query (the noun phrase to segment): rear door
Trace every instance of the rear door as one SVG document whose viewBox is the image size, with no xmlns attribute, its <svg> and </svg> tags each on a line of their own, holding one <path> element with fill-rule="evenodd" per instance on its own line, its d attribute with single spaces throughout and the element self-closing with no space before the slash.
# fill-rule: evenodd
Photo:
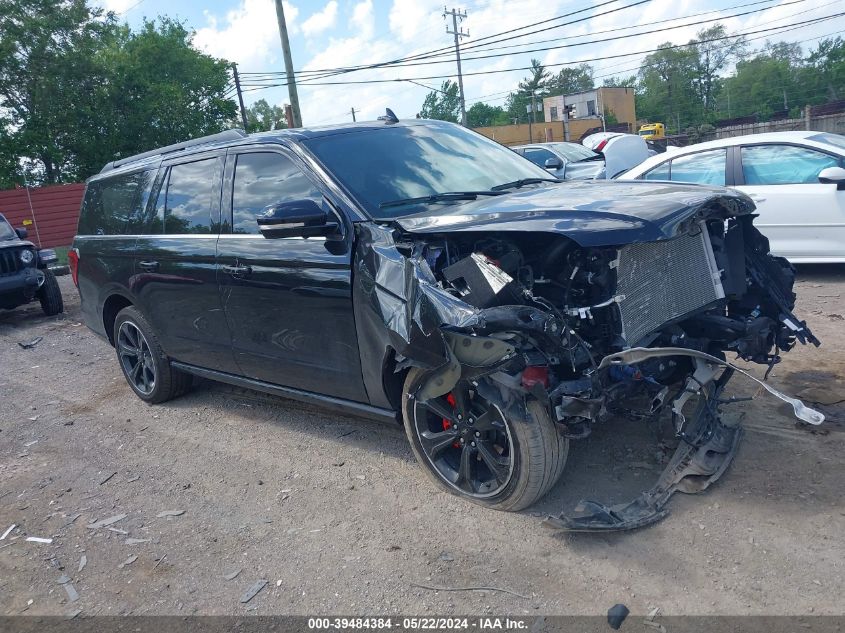
<svg viewBox="0 0 845 633">
<path fill-rule="evenodd" d="M 312 199 L 326 208 L 330 214 L 336 213 L 324 197 L 321 183 L 309 174 L 295 156 L 280 146 L 264 146 L 230 150 L 226 163 L 224 214 L 226 224 L 218 246 L 221 299 L 230 329 L 235 359 L 242 374 L 258 380 L 362 402 L 368 401 L 363 384 L 352 305 L 351 278 L 351 230 L 345 230 L 345 240 L 334 241 L 321 237 L 267 239 L 260 234 L 255 218 L 266 206 L 287 200 Z"/>
<path fill-rule="evenodd" d="M 754 223 L 769 240 L 772 253 L 794 260 L 820 260 L 845 257 L 845 191 L 838 190 L 836 184 L 823 184 L 818 181 L 818 173 L 827 167 L 840 166 L 841 158 L 813 148 L 790 144 L 742 145 L 740 151 L 741 169 L 737 170 L 737 188 L 751 196 L 758 208 L 759 217 Z"/>
<path fill-rule="evenodd" d="M 176 360 L 208 368 L 230 371 L 234 369 L 228 329 L 220 301 L 216 271 L 216 252 L 220 223 L 220 200 L 224 150 L 166 162 L 159 170 L 154 200 L 148 207 L 137 238 L 132 289 L 167 354 Z"/>
</svg>

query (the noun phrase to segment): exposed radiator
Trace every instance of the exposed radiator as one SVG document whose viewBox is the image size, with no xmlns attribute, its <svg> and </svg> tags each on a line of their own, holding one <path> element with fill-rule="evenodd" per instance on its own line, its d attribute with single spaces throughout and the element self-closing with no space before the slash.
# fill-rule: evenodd
<svg viewBox="0 0 845 633">
<path fill-rule="evenodd" d="M 634 346 L 645 336 L 669 321 L 681 317 L 725 296 L 707 230 L 702 224 L 701 229 L 696 235 L 685 235 L 671 240 L 629 245 L 620 249 L 617 270 L 617 294 L 626 297 L 618 303 L 623 329 L 623 336 L 629 345 Z"/>
</svg>

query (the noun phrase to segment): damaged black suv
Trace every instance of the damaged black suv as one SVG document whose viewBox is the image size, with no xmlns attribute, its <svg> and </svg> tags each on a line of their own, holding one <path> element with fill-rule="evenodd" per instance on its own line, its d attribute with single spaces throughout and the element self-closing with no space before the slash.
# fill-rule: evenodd
<svg viewBox="0 0 845 633">
<path fill-rule="evenodd" d="M 231 131 L 110 163 L 88 183 L 70 262 L 86 325 L 112 343 L 129 386 L 145 401 L 158 404 L 187 390 L 194 375 L 321 404 L 358 414 L 403 422 L 416 458 L 440 487 L 493 509 L 516 510 L 529 506 L 554 486 L 565 466 L 570 441 L 586 437 L 610 415 L 625 415 L 645 423 L 662 415 L 672 418 L 679 448 L 655 487 L 629 504 L 611 507 L 585 501 L 576 513 L 549 520 L 564 529 L 619 529 L 647 524 L 663 516 L 669 494 L 702 490 L 728 467 L 741 429 L 723 424 L 719 415 L 723 388 L 737 368 L 726 361 L 726 354 L 772 367 L 797 341 L 819 343 L 794 313 L 793 270 L 786 260 L 769 256 L 767 240 L 753 227 L 754 205 L 746 195 L 726 189 L 648 181 L 562 183 L 511 150 L 457 125 L 431 121 L 400 122 L 390 113 L 376 122 L 249 135 Z M 792 404 L 798 417 L 817 425 L 824 417 L 766 385 L 770 392 Z"/>
<path fill-rule="evenodd" d="M 0 214 L 0 309 L 12 309 L 38 299 L 46 316 L 54 316 L 64 311 L 63 300 L 58 282 L 53 272 L 47 266 L 58 261 L 53 249 L 37 249 L 33 243 L 27 240 L 27 230 L 23 228 L 14 229 L 4 216 Z"/>
</svg>

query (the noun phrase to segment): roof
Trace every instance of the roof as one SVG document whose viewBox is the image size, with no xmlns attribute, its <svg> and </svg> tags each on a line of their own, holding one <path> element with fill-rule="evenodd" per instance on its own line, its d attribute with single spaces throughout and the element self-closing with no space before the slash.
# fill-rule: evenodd
<svg viewBox="0 0 845 633">
<path fill-rule="evenodd" d="M 254 142 L 269 142 L 287 139 L 295 142 L 356 131 L 384 129 L 386 127 L 411 127 L 423 125 L 455 125 L 447 122 L 422 119 L 411 119 L 392 122 L 382 120 L 368 121 L 290 129 L 283 129 L 251 134 L 246 134 L 243 130 L 235 129 L 158 148 L 107 163 L 99 174 L 103 174 L 119 168 L 131 168 L 160 159 L 163 155 L 176 155 L 183 153 L 189 154 L 198 151 L 203 151 Z"/>
</svg>

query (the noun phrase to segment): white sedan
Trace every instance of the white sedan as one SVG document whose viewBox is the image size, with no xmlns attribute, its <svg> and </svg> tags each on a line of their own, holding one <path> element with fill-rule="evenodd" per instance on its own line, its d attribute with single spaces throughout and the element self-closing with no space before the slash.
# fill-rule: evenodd
<svg viewBox="0 0 845 633">
<path fill-rule="evenodd" d="M 769 240 L 772 253 L 785 257 L 794 263 L 820 263 L 845 262 L 845 135 L 807 131 L 770 133 L 729 138 L 673 149 L 650 158 L 623 174 L 618 179 L 667 180 L 733 187 L 748 194 L 755 202 L 759 215 L 754 223 Z"/>
</svg>

